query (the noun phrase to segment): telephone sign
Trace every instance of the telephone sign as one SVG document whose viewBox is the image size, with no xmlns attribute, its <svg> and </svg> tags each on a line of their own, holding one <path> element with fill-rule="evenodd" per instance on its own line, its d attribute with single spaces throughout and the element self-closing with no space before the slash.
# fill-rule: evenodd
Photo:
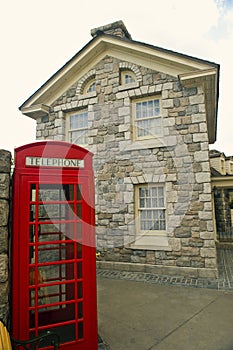
<svg viewBox="0 0 233 350">
<path fill-rule="evenodd" d="M 12 251 L 12 336 L 18 339 L 31 339 L 49 330 L 59 334 L 61 341 L 61 349 L 97 350 L 97 317 L 96 294 L 96 267 L 94 201 L 94 179 L 92 165 L 92 154 L 79 146 L 64 142 L 48 141 L 42 141 L 20 147 L 15 150 L 15 165 L 13 187 L 13 214 Z M 51 349 L 46 342 L 39 346 L 44 349 Z"/>
</svg>

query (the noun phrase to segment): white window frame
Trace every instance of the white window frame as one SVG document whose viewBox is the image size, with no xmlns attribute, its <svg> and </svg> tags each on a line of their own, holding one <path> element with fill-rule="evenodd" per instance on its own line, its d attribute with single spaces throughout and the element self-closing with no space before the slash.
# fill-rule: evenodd
<svg viewBox="0 0 233 350">
<path fill-rule="evenodd" d="M 153 183 L 151 184 L 140 184 L 135 186 L 135 207 L 136 229 L 136 235 L 142 236 L 147 235 L 152 236 L 162 234 L 162 235 L 166 234 L 167 227 L 166 206 L 166 198 L 165 185 L 158 183 Z M 153 217 L 158 214 L 158 220 L 157 224 Z M 159 213 L 163 213 L 163 220 L 161 220 Z M 144 197 L 141 197 L 142 193 L 144 193 Z M 163 196 L 161 197 L 162 192 Z M 164 222 L 164 224 L 161 223 Z"/>
<path fill-rule="evenodd" d="M 121 73 L 121 85 L 124 85 L 135 84 L 137 81 L 136 75 L 130 70 L 122 70 Z"/>
<path fill-rule="evenodd" d="M 229 171 L 230 169 L 230 174 L 233 174 L 233 161 L 230 161 L 229 164 L 229 169 L 230 167 Z"/>
<path fill-rule="evenodd" d="M 221 174 L 223 174 L 223 176 L 226 172 L 225 159 L 226 158 L 222 157 L 220 159 L 220 164 Z"/>
<path fill-rule="evenodd" d="M 163 135 L 163 126 L 162 109 L 161 96 L 152 96 L 144 98 L 132 100 L 132 105 L 133 127 L 133 140 L 143 140 L 152 139 Z"/>
<path fill-rule="evenodd" d="M 172 249 L 169 243 L 167 228 L 168 222 L 167 218 L 166 197 L 166 187 L 164 183 L 152 183 L 148 184 L 141 184 L 135 185 L 134 191 L 135 197 L 135 237 L 133 242 L 129 243 L 128 247 L 132 249 L 155 250 L 171 251 Z M 140 226 L 140 217 L 141 219 L 140 213 L 142 209 L 139 202 L 139 188 L 145 188 L 152 189 L 153 187 L 157 187 L 163 188 L 164 200 L 163 206 L 159 208 L 165 211 L 165 221 L 166 229 L 162 230 L 142 230 Z M 159 210 L 158 206 L 155 210 Z M 149 208 L 152 210 L 154 208 Z"/>
<path fill-rule="evenodd" d="M 85 108 L 85 110 L 81 110 L 68 114 L 66 120 L 66 128 L 67 132 L 66 133 L 68 142 L 74 143 L 83 146 L 83 147 L 88 145 L 88 139 L 87 141 L 88 135 L 88 112 Z M 73 133 L 81 134 L 75 139 L 73 139 L 72 134 L 75 134 Z M 74 126 L 73 128 L 71 124 L 72 122 L 72 118 L 74 121 L 75 117 L 77 117 L 77 122 L 73 121 Z M 81 140 L 81 142 L 78 141 Z"/>
<path fill-rule="evenodd" d="M 94 93 L 96 90 L 96 83 L 95 79 L 90 79 L 92 80 L 88 81 L 88 84 L 87 82 L 83 90 L 83 94 L 87 94 Z"/>
</svg>

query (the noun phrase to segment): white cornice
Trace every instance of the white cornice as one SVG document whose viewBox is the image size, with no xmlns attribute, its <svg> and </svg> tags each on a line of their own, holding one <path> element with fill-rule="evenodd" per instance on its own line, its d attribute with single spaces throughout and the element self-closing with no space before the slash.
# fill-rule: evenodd
<svg viewBox="0 0 233 350">
<path fill-rule="evenodd" d="M 229 187 L 233 188 L 233 175 L 224 175 L 226 176 L 216 177 L 211 176 L 211 183 L 212 189 L 215 186 L 219 188 L 229 188 Z"/>
<path fill-rule="evenodd" d="M 38 104 L 36 105 L 32 105 L 28 107 L 24 107 L 23 112 L 23 114 L 30 117 L 34 119 L 36 119 L 38 118 L 49 114 L 49 109 L 50 107 L 46 105 L 42 104 Z"/>
<path fill-rule="evenodd" d="M 205 91 L 206 109 L 210 144 L 215 141 L 216 125 L 216 117 L 218 100 L 218 67 L 216 64 L 152 46 L 141 43 L 136 41 L 124 40 L 108 35 L 102 35 L 92 40 L 57 72 L 28 99 L 20 108 L 21 112 L 30 117 L 35 119 L 49 112 L 49 106 L 75 83 L 80 79 L 102 59 L 107 55 L 161 72 L 179 78 L 183 86 L 193 86 L 202 85 Z"/>
<path fill-rule="evenodd" d="M 207 70 L 210 68 L 209 64 L 204 61 L 195 59 L 168 51 L 142 44 L 137 42 L 120 40 L 113 37 L 104 35 L 96 38 L 88 44 L 56 73 L 29 98 L 20 108 L 23 114 L 25 109 L 35 104 L 40 104 L 51 105 L 58 97 L 87 72 L 104 57 L 107 55 L 112 55 L 120 59 L 128 60 L 133 63 L 140 65 L 142 65 L 155 70 L 159 70 L 167 74 L 175 76 L 179 75 L 185 78 L 185 73 L 189 74 L 194 71 Z"/>
</svg>

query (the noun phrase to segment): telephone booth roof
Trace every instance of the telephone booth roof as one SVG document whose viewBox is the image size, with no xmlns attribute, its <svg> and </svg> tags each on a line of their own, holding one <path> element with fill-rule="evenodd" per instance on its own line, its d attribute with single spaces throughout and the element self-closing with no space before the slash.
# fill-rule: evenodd
<svg viewBox="0 0 233 350">
<path fill-rule="evenodd" d="M 55 159 L 75 159 L 84 160 L 84 167 L 87 169 L 91 169 L 91 165 L 93 154 L 89 151 L 85 149 L 80 146 L 66 142 L 60 141 L 52 141 L 42 140 L 44 141 L 39 141 L 28 144 L 15 148 L 15 169 L 24 168 L 28 166 L 25 166 L 26 162 L 26 157 L 36 157 L 46 159 L 50 158 Z M 64 163 L 62 167 L 66 167 L 66 163 Z M 56 167 L 56 164 L 53 164 L 53 167 Z M 43 165 L 38 163 L 38 167 L 39 166 Z M 46 165 L 49 166 L 49 164 Z"/>
</svg>

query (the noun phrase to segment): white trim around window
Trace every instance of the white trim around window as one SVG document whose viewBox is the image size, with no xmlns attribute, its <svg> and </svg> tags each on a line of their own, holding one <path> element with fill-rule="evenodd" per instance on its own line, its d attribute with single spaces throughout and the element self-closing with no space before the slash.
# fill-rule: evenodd
<svg viewBox="0 0 233 350">
<path fill-rule="evenodd" d="M 152 139 L 163 135 L 163 122 L 162 115 L 161 98 L 157 96 L 155 97 L 148 97 L 140 99 L 134 100 L 132 102 L 133 126 L 133 140 L 141 140 Z"/>
<path fill-rule="evenodd" d="M 83 94 L 85 94 L 92 93 L 96 91 L 96 82 L 94 78 L 90 80 L 85 86 L 83 90 Z"/>
<path fill-rule="evenodd" d="M 88 142 L 88 111 L 86 110 L 82 110 L 74 112 L 73 112 L 67 115 L 66 122 L 66 137 L 68 142 L 76 144 L 83 146 L 87 146 Z"/>
<path fill-rule="evenodd" d="M 128 70 L 123 70 L 122 69 L 120 78 L 121 82 L 121 86 L 122 85 L 132 84 L 137 82 L 136 76 L 132 71 Z"/>
<path fill-rule="evenodd" d="M 130 248 L 140 249 L 155 250 L 171 250 L 168 244 L 167 229 L 166 199 L 165 184 L 155 183 L 150 184 L 141 184 L 135 186 L 135 227 L 136 231 L 135 240 L 130 246 Z"/>
<path fill-rule="evenodd" d="M 143 234 L 155 234 L 162 233 L 166 232 L 166 215 L 165 192 L 165 186 L 162 184 L 143 184 L 135 186 L 135 214 L 137 219 L 137 231 L 140 235 Z"/>
</svg>

